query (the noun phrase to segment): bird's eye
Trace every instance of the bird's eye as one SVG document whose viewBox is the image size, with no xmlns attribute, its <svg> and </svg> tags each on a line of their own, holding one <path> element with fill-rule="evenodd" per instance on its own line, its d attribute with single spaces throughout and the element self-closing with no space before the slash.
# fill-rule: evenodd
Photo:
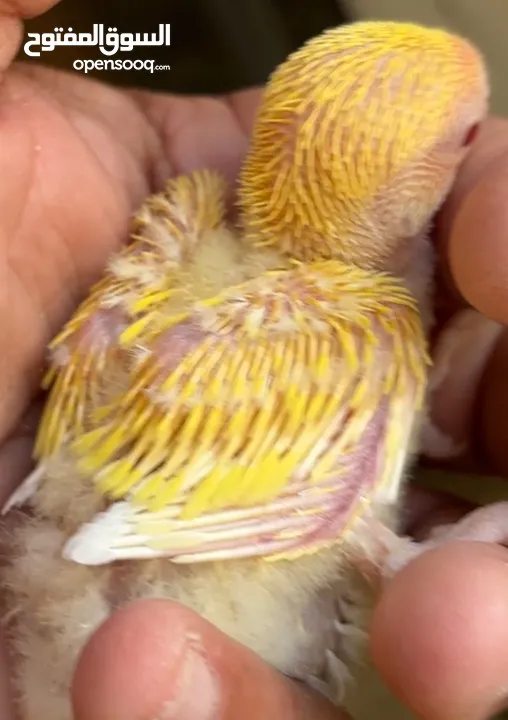
<svg viewBox="0 0 508 720">
<path fill-rule="evenodd" d="M 469 129 L 464 139 L 463 144 L 464 147 L 467 147 L 473 143 L 479 133 L 480 125 L 478 122 Z"/>
</svg>

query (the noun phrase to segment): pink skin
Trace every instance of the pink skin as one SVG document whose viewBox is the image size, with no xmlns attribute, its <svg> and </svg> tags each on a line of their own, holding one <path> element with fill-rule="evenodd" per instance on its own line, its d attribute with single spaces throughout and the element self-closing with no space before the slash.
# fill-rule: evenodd
<svg viewBox="0 0 508 720">
<path fill-rule="evenodd" d="M 434 527 L 430 537 L 420 543 L 391 537 L 387 534 L 385 548 L 385 559 L 379 562 L 384 582 L 390 580 L 411 561 L 425 552 L 436 549 L 451 542 L 462 541 L 508 545 L 508 502 L 500 502 L 487 506 L 478 508 L 452 523 Z M 379 536 L 383 533 L 379 529 Z"/>
</svg>

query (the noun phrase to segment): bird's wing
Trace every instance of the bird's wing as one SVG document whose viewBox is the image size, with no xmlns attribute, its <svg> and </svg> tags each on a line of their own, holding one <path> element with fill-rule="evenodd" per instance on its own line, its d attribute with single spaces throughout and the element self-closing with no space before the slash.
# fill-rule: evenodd
<svg viewBox="0 0 508 720">
<path fill-rule="evenodd" d="M 151 318 L 151 308 L 183 290 L 179 272 L 182 265 L 208 231 L 216 229 L 223 223 L 226 182 L 219 174 L 204 170 L 170 180 L 163 191 L 147 198 L 133 219 L 129 245 L 112 258 L 102 279 L 97 283 L 71 319 L 49 346 L 50 366 L 42 387 L 53 389 L 46 405 L 35 450 L 36 459 L 49 458 L 67 438 L 82 435 L 93 421 L 92 408 L 100 421 L 99 406 L 113 403 L 126 392 L 130 380 L 129 373 L 136 350 L 122 341 L 122 336 Z"/>
<path fill-rule="evenodd" d="M 415 410 L 421 401 L 428 362 L 418 312 L 410 295 L 391 278 L 329 262 L 270 273 L 196 305 L 186 317 L 164 317 L 152 312 L 151 323 L 134 333 L 137 344 L 150 349 L 130 377 L 130 385 L 123 397 L 111 404 L 99 427 L 79 438 L 74 445 L 81 468 L 92 476 L 98 490 L 114 503 L 74 535 L 67 547 L 66 556 L 89 565 L 124 558 L 167 556 L 178 562 L 249 556 L 288 557 L 337 540 L 377 486 L 387 492 L 398 485 Z"/>
<path fill-rule="evenodd" d="M 137 350 L 122 342 L 122 335 L 142 326 L 146 319 L 151 317 L 151 308 L 184 291 L 179 271 L 199 243 L 225 222 L 225 204 L 227 184 L 223 176 L 216 172 L 202 170 L 168 180 L 162 192 L 148 196 L 133 219 L 129 244 L 112 258 L 102 278 L 93 288 L 64 328 L 49 344 L 49 368 L 42 382 L 42 388 L 51 390 L 42 415 L 33 455 L 39 462 L 34 470 L 16 489 L 2 509 L 3 515 L 13 507 L 22 505 L 31 498 L 44 478 L 47 460 L 56 455 L 74 437 L 79 436 L 101 423 L 101 408 L 117 402 L 128 389 L 132 364 L 136 362 Z"/>
</svg>

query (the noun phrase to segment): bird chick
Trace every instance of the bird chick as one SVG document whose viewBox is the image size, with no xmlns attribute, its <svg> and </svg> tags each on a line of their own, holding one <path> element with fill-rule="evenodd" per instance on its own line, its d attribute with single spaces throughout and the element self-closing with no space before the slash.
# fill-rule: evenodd
<svg viewBox="0 0 508 720">
<path fill-rule="evenodd" d="M 349 602 L 354 573 L 381 575 L 405 562 L 415 547 L 396 537 L 398 504 L 408 463 L 416 450 L 429 366 L 426 337 L 431 321 L 432 252 L 426 236 L 433 216 L 444 200 L 487 108 L 488 84 L 481 56 L 467 41 L 443 31 L 404 24 L 371 22 L 342 26 L 311 40 L 274 71 L 264 94 L 238 188 L 239 221 L 231 222 L 225 209 L 226 183 L 218 174 L 205 170 L 169 181 L 164 191 L 147 199 L 134 219 L 130 244 L 110 262 L 105 275 L 50 347 L 49 394 L 36 442 L 37 468 L 7 504 L 30 506 L 12 514 L 12 556 L 3 578 L 9 590 L 11 638 L 17 661 L 17 684 L 22 720 L 70 720 L 69 686 L 76 658 L 91 633 L 121 604 L 142 597 L 172 598 L 192 608 L 286 674 L 318 685 L 335 696 L 343 683 L 352 636 L 345 623 L 355 616 Z"/>
</svg>

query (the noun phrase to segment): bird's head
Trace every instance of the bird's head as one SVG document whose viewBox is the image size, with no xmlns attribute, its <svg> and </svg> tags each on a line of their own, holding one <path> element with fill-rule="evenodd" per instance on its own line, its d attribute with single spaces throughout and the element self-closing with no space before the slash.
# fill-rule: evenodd
<svg viewBox="0 0 508 720">
<path fill-rule="evenodd" d="M 390 260 L 403 244 L 424 231 L 443 200 L 488 108 L 488 79 L 481 55 L 467 40 L 442 30 L 392 22 L 363 22 L 328 30 L 289 57 L 274 73 L 266 89 L 258 115 L 251 145 L 240 180 L 239 197 L 247 235 L 255 241 L 274 245 L 298 260 L 334 258 L 376 268 L 390 267 Z"/>
</svg>

